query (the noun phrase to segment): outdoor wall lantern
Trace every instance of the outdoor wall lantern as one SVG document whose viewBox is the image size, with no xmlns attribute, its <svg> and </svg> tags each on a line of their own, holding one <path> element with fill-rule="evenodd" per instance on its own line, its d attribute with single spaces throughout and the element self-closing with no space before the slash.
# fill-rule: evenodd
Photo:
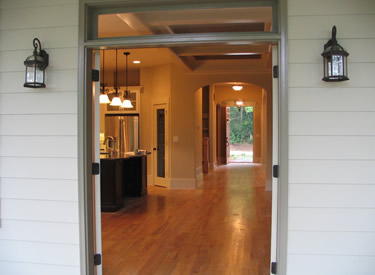
<svg viewBox="0 0 375 275">
<path fill-rule="evenodd" d="M 33 43 L 34 49 L 33 54 L 24 61 L 24 65 L 26 66 L 25 79 L 24 87 L 35 88 L 46 88 L 45 81 L 45 70 L 49 63 L 49 55 L 45 51 L 41 49 L 41 44 L 38 38 L 34 38 Z"/>
<path fill-rule="evenodd" d="M 336 39 L 336 26 L 333 26 L 332 31 L 332 37 L 324 46 L 324 50 L 322 54 L 324 62 L 324 76 L 322 80 L 327 82 L 334 81 L 344 81 L 349 80 L 347 73 L 347 57 L 349 54 L 343 47 L 339 45 Z"/>
</svg>

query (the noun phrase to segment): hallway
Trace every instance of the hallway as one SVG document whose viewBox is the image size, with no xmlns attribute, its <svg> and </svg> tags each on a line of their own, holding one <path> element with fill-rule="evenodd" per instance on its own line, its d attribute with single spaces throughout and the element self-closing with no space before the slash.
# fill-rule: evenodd
<svg viewBox="0 0 375 275">
<path fill-rule="evenodd" d="M 241 274 L 262 275 L 269 274 L 269 262 L 271 219 L 271 192 L 265 192 L 265 180 L 262 173 L 262 166 L 255 164 L 231 164 L 219 167 L 205 176 L 203 185 L 198 190 L 171 190 L 150 186 L 148 196 L 125 200 L 125 207 L 116 213 L 102 213 L 103 263 L 104 275 L 133 274 L 158 274 L 162 275 L 173 274 L 216 274 Z"/>
</svg>

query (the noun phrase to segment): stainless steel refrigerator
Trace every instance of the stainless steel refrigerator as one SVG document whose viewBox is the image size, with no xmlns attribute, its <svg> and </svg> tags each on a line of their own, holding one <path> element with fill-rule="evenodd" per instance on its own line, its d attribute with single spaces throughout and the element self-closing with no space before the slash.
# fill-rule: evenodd
<svg viewBox="0 0 375 275">
<path fill-rule="evenodd" d="M 134 152 L 139 149 L 139 115 L 123 115 L 105 114 L 105 136 L 106 138 L 110 136 L 115 139 L 116 151 L 120 153 L 125 153 Z"/>
</svg>

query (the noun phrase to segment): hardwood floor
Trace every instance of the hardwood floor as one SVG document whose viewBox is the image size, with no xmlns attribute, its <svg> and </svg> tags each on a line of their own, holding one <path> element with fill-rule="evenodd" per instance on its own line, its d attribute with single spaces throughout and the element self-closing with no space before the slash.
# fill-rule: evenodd
<svg viewBox="0 0 375 275">
<path fill-rule="evenodd" d="M 212 274 L 216 275 L 227 274 L 241 274 L 262 275 L 269 274 L 271 213 L 271 192 L 266 192 L 264 187 L 265 183 L 261 167 L 255 164 L 230 164 L 218 168 L 204 177 L 204 182 L 202 188 L 195 190 L 170 190 L 158 187 L 149 187 L 149 193 L 147 197 L 126 200 L 124 208 L 115 213 L 102 213 L 103 267 L 104 275 L 133 274 L 158 274 L 162 275 L 173 274 Z"/>
</svg>

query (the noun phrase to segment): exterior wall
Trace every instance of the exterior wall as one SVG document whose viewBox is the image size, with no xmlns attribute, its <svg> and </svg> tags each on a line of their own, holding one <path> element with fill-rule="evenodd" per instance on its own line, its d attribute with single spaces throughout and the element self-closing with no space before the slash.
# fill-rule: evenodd
<svg viewBox="0 0 375 275">
<path fill-rule="evenodd" d="M 375 274 L 375 206 L 374 202 L 375 190 L 373 170 L 375 153 L 375 104 L 375 50 L 375 2 L 371 0 L 288 0 L 289 32 L 290 158 L 288 275 L 303 274 Z M 79 240 L 77 190 L 77 72 L 78 0 L 1 0 L 0 5 L 0 185 L 1 189 L 0 273 L 9 274 L 79 274 Z M 322 83 L 322 63 L 320 55 L 324 43 L 329 39 L 331 27 L 337 25 L 339 42 L 349 51 L 349 81 L 341 83 Z M 35 36 L 40 38 L 43 46 L 50 55 L 50 65 L 47 70 L 47 89 L 23 89 L 24 73 L 23 61 L 32 51 L 32 40 Z M 183 147 L 195 138 L 193 133 L 182 140 L 184 125 L 172 119 L 172 135 L 180 136 L 181 143 L 172 146 L 178 154 L 171 162 L 185 157 Z M 184 93 L 218 81 L 213 78 L 190 84 L 191 76 L 184 79 L 187 87 L 174 93 L 179 102 L 184 102 L 192 94 Z M 246 81 L 256 83 L 244 76 L 236 78 L 219 76 L 222 81 Z M 187 125 L 193 125 L 194 118 L 188 117 Z M 194 177 L 194 170 L 183 177 Z M 194 162 L 193 155 L 188 161 Z"/>
<path fill-rule="evenodd" d="M 289 24 L 289 136 L 289 222 L 288 245 L 288 275 L 304 274 L 308 275 L 359 274 L 364 275 L 375 274 L 375 177 L 373 171 L 375 164 L 375 76 L 375 31 L 373 27 L 375 23 L 375 1 L 371 0 L 288 0 Z M 330 37 L 332 25 L 337 25 L 337 37 L 340 44 L 350 53 L 348 68 L 350 80 L 342 83 L 328 83 L 321 81 L 323 70 L 321 54 L 324 45 Z"/>
<path fill-rule="evenodd" d="M 77 179 L 77 56 L 78 34 L 78 0 L 40 0 L 36 1 L 18 0 L 1 0 L 0 5 L 0 186 L 1 192 L 0 211 L 0 273 L 9 275 L 16 274 L 79 274 L 79 239 Z M 47 70 L 47 89 L 31 89 L 23 88 L 24 78 L 24 68 L 23 61 L 33 52 L 32 39 L 37 36 L 50 56 L 50 64 Z"/>
</svg>

